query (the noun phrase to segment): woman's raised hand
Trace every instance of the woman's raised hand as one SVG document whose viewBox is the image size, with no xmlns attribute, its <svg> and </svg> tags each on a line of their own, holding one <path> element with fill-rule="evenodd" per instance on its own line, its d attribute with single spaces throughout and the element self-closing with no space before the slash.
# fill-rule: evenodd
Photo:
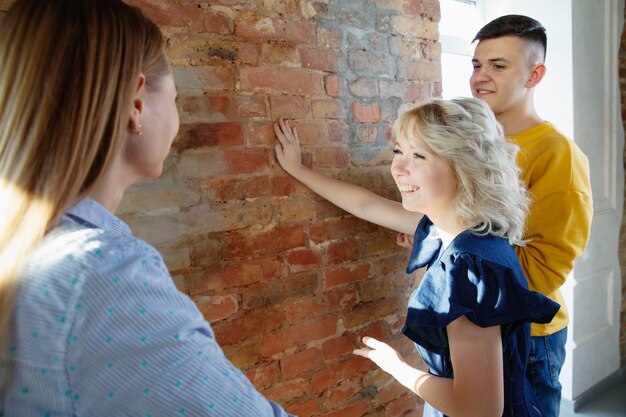
<svg viewBox="0 0 626 417">
<path fill-rule="evenodd" d="M 288 173 L 292 174 L 294 170 L 302 165 L 301 158 L 301 151 L 297 129 L 290 126 L 288 121 L 284 121 L 281 117 L 278 122 L 274 124 L 274 128 L 278 141 L 275 146 L 276 155 L 279 163 Z"/>
<path fill-rule="evenodd" d="M 387 344 L 372 337 L 365 337 L 361 340 L 368 348 L 361 348 L 353 350 L 354 354 L 368 358 L 377 364 L 380 368 L 394 376 L 397 372 L 399 365 L 404 364 L 404 360 L 400 356 L 397 351 Z"/>
<path fill-rule="evenodd" d="M 414 368 L 407 364 L 396 350 L 386 343 L 370 337 L 364 337 L 362 340 L 367 347 L 353 350 L 354 354 L 368 358 L 378 365 L 383 371 L 387 372 L 407 388 L 415 392 L 415 384 L 419 377 L 425 374 L 421 370 Z"/>
</svg>

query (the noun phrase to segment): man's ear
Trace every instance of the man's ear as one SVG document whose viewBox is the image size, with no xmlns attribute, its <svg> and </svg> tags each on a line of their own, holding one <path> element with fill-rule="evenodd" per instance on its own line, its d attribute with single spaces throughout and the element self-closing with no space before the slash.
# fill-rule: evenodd
<svg viewBox="0 0 626 417">
<path fill-rule="evenodd" d="M 143 100 L 145 88 L 145 76 L 142 74 L 140 74 L 137 82 L 137 86 L 133 98 L 133 104 L 130 112 L 128 124 L 128 130 L 133 133 L 140 134 L 141 132 L 141 121 L 143 113 L 144 107 L 144 102 Z"/>
<path fill-rule="evenodd" d="M 533 65 L 533 69 L 532 67 L 529 78 L 527 81 L 526 86 L 528 88 L 532 88 L 536 86 L 544 77 L 546 72 L 546 68 L 544 63 L 538 63 Z"/>
</svg>

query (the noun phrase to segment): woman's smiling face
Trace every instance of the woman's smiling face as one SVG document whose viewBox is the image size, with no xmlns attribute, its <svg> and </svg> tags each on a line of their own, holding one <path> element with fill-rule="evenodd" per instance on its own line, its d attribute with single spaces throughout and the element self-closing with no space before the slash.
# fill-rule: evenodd
<svg viewBox="0 0 626 417">
<path fill-rule="evenodd" d="M 401 194 L 403 207 L 409 211 L 418 212 L 428 215 L 429 217 L 446 215 L 455 210 L 455 204 L 458 187 L 458 182 L 455 172 L 448 160 L 434 153 L 421 137 L 413 137 L 409 139 L 402 134 L 396 140 L 393 151 L 394 155 L 391 167 L 391 172 Z M 415 131 L 413 120 L 406 130 L 408 135 Z"/>
</svg>

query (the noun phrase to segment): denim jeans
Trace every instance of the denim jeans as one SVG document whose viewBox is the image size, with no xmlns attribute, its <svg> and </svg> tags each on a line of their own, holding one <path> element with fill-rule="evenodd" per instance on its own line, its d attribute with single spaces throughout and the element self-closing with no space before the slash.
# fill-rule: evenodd
<svg viewBox="0 0 626 417">
<path fill-rule="evenodd" d="M 559 381 L 559 375 L 565 359 L 565 347 L 567 336 L 567 328 L 548 336 L 535 336 L 531 337 L 529 361 L 526 373 L 528 379 L 543 409 L 543 416 L 552 417 L 558 417 L 559 415 L 561 396 L 561 385 Z"/>
</svg>

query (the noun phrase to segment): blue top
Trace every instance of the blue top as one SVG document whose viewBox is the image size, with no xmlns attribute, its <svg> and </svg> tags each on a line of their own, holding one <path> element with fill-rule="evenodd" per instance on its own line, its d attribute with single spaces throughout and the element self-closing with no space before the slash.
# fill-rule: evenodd
<svg viewBox="0 0 626 417">
<path fill-rule="evenodd" d="M 260 395 L 245 375 L 230 363 L 215 340 L 211 327 L 191 300 L 177 290 L 160 255 L 152 246 L 133 236 L 129 227 L 93 200 L 85 199 L 70 210 L 29 257 L 16 301 L 14 331 L 7 357 L 0 358 L 0 384 L 8 370 L 11 376 L 4 403 L 0 403 L 0 416 L 41 417 L 84 416 L 96 417 L 129 416 L 137 417 L 178 416 L 288 416 L 281 407 Z"/>
<path fill-rule="evenodd" d="M 407 268 L 408 274 L 423 266 L 429 266 L 420 284 L 410 297 L 406 322 L 402 332 L 416 343 L 417 349 L 432 374 L 442 377 L 453 378 L 453 372 L 446 329 L 447 325 L 463 315 L 479 327 L 501 326 L 503 349 L 504 393 L 504 416 L 516 417 L 525 416 L 540 416 L 538 403 L 525 376 L 530 340 L 530 322 L 548 323 L 558 311 L 559 305 L 541 294 L 529 290 L 516 253 L 505 239 L 489 235 L 479 236 L 466 231 L 458 235 L 444 251 L 433 223 L 424 215 L 417 228 L 414 238 L 414 243 Z M 425 403 L 424 417 L 444 416 L 441 412 Z"/>
</svg>

